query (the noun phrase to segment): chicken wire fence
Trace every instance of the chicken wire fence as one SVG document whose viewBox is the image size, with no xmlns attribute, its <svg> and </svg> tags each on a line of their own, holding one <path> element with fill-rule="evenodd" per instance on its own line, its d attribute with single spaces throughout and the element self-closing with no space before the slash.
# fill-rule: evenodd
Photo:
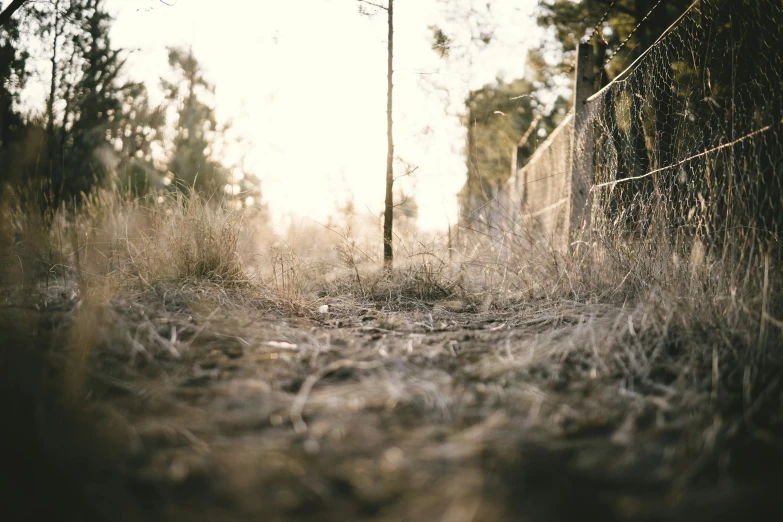
<svg viewBox="0 0 783 522">
<path fill-rule="evenodd" d="M 779 255 L 778 241 L 783 221 L 783 136 L 780 129 L 783 122 L 783 37 L 783 3 L 776 0 L 702 0 L 695 2 L 671 28 L 634 64 L 630 72 L 587 100 L 585 124 L 575 135 L 574 161 L 591 164 L 581 171 L 588 172 L 591 196 L 582 203 L 590 206 L 590 224 L 584 223 L 582 236 L 621 253 L 629 239 L 639 239 L 672 247 L 675 254 L 721 258 L 749 255 L 753 251 Z"/>
<path fill-rule="evenodd" d="M 571 113 L 521 169 L 517 170 L 492 203 L 493 243 L 530 250 L 554 249 L 565 253 L 592 246 L 614 256 L 627 256 L 626 265 L 639 257 L 639 246 L 650 251 L 664 250 L 676 258 L 744 261 L 762 255 L 780 257 L 779 238 L 783 225 L 783 4 L 779 0 L 696 0 L 670 28 L 624 72 Z"/>
</svg>

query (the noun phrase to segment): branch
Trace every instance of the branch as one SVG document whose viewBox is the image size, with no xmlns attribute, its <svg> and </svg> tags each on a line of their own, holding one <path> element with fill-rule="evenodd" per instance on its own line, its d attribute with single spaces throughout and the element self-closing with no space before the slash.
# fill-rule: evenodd
<svg viewBox="0 0 783 522">
<path fill-rule="evenodd" d="M 367 0 L 356 0 L 359 1 L 361 3 L 365 3 L 372 6 L 388 11 L 388 7 L 386 7 L 382 5 L 371 2 Z"/>
<path fill-rule="evenodd" d="M 27 0 L 13 0 L 11 4 L 4 10 L 0 14 L 0 28 L 10 19 L 14 12 L 20 8 Z"/>
<path fill-rule="evenodd" d="M 544 113 L 538 113 L 533 120 L 530 125 L 528 129 L 521 139 L 517 146 L 518 148 L 522 148 L 527 142 L 529 138 L 532 134 L 540 120 L 542 119 Z"/>
<path fill-rule="evenodd" d="M 393 179 L 395 181 L 398 179 L 412 175 L 417 169 L 418 171 L 419 166 L 417 166 L 411 170 L 407 170 L 406 173 L 398 176 Z"/>
</svg>

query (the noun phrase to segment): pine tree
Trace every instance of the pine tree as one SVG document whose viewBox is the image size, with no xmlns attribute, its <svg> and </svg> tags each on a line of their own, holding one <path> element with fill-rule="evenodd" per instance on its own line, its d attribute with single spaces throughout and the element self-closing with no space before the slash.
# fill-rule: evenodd
<svg viewBox="0 0 783 522">
<path fill-rule="evenodd" d="M 173 149 L 168 166 L 176 187 L 184 191 L 194 190 L 208 196 L 221 192 L 228 180 L 227 170 L 213 157 L 212 149 L 220 130 L 217 125 L 214 108 L 207 103 L 206 99 L 214 93 L 214 86 L 204 77 L 201 67 L 190 49 L 170 48 L 168 57 L 170 66 L 174 69 L 176 77 L 173 81 L 161 80 L 162 86 L 171 105 L 177 107 L 178 120 L 176 126 L 177 131 L 173 141 Z"/>
<path fill-rule="evenodd" d="M 142 83 L 130 82 L 122 87 L 121 94 L 122 109 L 116 127 L 115 149 L 119 155 L 117 170 L 118 180 L 121 188 L 134 197 L 138 197 L 163 187 L 162 180 L 165 173 L 157 166 L 153 156 L 153 144 L 162 140 L 166 121 L 165 106 L 151 106 L 146 86 Z"/>
<path fill-rule="evenodd" d="M 74 46 L 81 65 L 77 80 L 66 88 L 67 95 L 61 130 L 62 138 L 64 171 L 62 180 L 55 179 L 55 187 L 61 182 L 64 196 L 73 198 L 89 192 L 95 185 L 108 183 L 117 161 L 113 143 L 118 131 L 117 125 L 122 109 L 121 88 L 118 82 L 118 77 L 125 62 L 119 51 L 112 48 L 109 37 L 111 18 L 105 10 L 103 0 L 88 0 L 83 8 L 86 14 L 81 33 L 74 38 Z"/>
</svg>

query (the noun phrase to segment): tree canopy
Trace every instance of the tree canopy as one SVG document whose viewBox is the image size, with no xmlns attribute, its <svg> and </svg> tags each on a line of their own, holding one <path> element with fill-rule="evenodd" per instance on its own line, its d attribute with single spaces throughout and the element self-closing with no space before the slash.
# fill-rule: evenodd
<svg viewBox="0 0 783 522">
<path fill-rule="evenodd" d="M 160 190 L 183 189 L 240 200 L 252 194 L 258 202 L 258 185 L 239 168 L 224 165 L 216 152 L 217 144 L 225 139 L 225 126 L 218 125 L 211 101 L 214 85 L 205 77 L 198 61 L 189 49 L 170 49 L 168 56 L 172 74 L 160 83 L 167 97 L 162 105 L 152 104 L 146 85 L 129 78 L 126 62 L 129 52 L 115 47 L 109 36 L 113 21 L 104 0 L 53 0 L 49 2 L 31 2 L 21 6 L 0 28 L 0 191 L 9 186 L 34 186 L 43 195 L 47 205 L 57 205 L 63 202 L 76 203 L 97 187 L 126 190 L 136 198 Z M 21 94 L 36 63 L 47 63 L 46 107 L 31 110 L 21 108 Z M 170 147 L 165 145 L 166 128 L 175 128 Z"/>
</svg>

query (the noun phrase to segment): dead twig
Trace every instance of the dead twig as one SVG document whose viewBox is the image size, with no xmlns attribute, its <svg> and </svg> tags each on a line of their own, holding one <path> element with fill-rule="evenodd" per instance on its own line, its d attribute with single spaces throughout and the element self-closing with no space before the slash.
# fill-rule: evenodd
<svg viewBox="0 0 783 522">
<path fill-rule="evenodd" d="M 312 389 L 317 382 L 324 377 L 329 374 L 340 369 L 348 368 L 359 369 L 376 369 L 384 364 L 379 361 L 355 361 L 347 359 L 343 359 L 332 363 L 315 373 L 307 377 L 301 387 L 290 408 L 289 417 L 293 425 L 296 432 L 301 434 L 307 431 L 307 425 L 302 416 L 303 411 L 308 397 Z"/>
</svg>

